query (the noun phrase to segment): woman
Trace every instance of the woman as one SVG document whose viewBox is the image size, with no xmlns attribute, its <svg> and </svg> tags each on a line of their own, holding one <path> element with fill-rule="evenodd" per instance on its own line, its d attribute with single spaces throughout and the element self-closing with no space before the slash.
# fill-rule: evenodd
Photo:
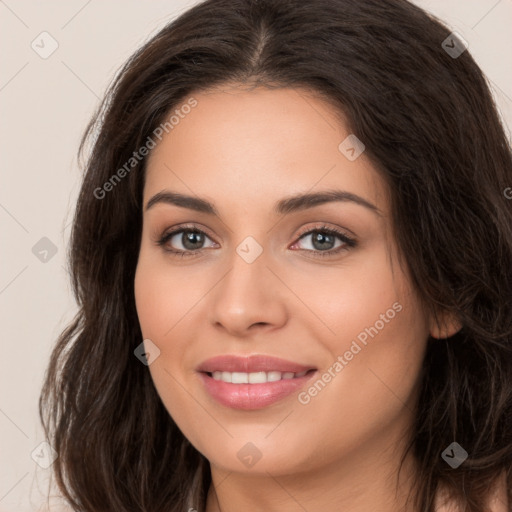
<svg viewBox="0 0 512 512">
<path fill-rule="evenodd" d="M 40 413 L 49 441 L 60 455 L 53 467 L 61 491 L 75 510 L 206 511 L 267 510 L 350 511 L 506 511 L 510 503 L 512 447 L 512 206 L 505 192 L 512 183 L 512 154 L 486 82 L 463 42 L 439 21 L 405 0 L 340 0 L 290 1 L 208 0 L 183 13 L 135 53 L 119 73 L 83 139 L 93 141 L 74 219 L 70 257 L 75 292 L 80 308 L 76 319 L 62 334 L 53 352 L 40 402 Z"/>
</svg>

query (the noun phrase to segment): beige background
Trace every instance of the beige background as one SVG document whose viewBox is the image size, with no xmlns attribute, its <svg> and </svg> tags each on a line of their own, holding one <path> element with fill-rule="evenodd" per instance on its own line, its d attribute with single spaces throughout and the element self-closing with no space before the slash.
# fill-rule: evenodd
<svg viewBox="0 0 512 512">
<path fill-rule="evenodd" d="M 2 228 L 2 263 L 0 269 L 0 302 L 2 338 L 0 417 L 0 512 L 44 510 L 50 469 L 42 469 L 31 459 L 31 453 L 44 439 L 37 412 L 37 400 L 52 345 L 75 311 L 65 266 L 65 259 L 70 221 L 79 187 L 79 176 L 76 157 L 79 139 L 102 94 L 117 69 L 138 46 L 165 24 L 198 1 L 89 0 L 55 1 L 0 0 L 0 37 L 4 50 L 0 57 L 0 83 L 2 182 L 0 193 L 0 221 Z M 418 4 L 440 17 L 469 42 L 469 49 L 491 82 L 497 105 L 508 127 L 512 126 L 512 0 L 415 0 Z M 43 237 L 47 237 L 56 247 L 57 253 L 42 263 L 31 249 Z M 45 60 L 31 48 L 32 40 L 43 51 L 41 37 L 45 37 L 44 49 L 51 48 L 48 36 L 38 36 L 45 30 L 58 42 L 58 49 Z M 58 499 L 51 499 L 51 510 L 58 510 Z"/>
</svg>

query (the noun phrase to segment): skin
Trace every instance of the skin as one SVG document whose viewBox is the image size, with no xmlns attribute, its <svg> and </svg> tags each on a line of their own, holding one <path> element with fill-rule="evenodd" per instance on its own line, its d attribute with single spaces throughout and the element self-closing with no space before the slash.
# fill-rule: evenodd
<svg viewBox="0 0 512 512">
<path fill-rule="evenodd" d="M 213 482 L 208 495 L 206 512 L 247 510 L 324 512 L 334 510 L 371 511 L 378 502 L 381 511 L 413 510 L 404 504 L 415 468 L 411 460 L 406 458 L 397 487 L 397 471 L 409 426 L 413 420 L 421 367 L 429 332 L 433 337 L 449 336 L 459 328 L 451 319 L 443 317 L 442 330 L 423 309 L 405 268 L 400 265 L 390 217 L 389 189 L 364 152 L 352 162 L 337 147 L 351 133 L 322 99 L 305 90 L 257 88 L 251 91 L 233 86 L 191 95 L 199 102 L 153 149 L 148 161 L 144 193 L 143 231 L 135 280 L 135 300 L 143 336 L 159 347 L 160 354 L 149 367 L 154 384 L 168 412 L 191 443 L 210 461 Z M 296 394 L 258 411 L 239 411 L 220 405 L 206 392 L 195 368 L 204 360 L 222 354 L 266 354 L 313 366 L 325 373 L 363 330 L 375 324 L 397 301 L 403 307 L 306 406 L 298 402 Z M 379 213 L 350 201 L 327 203 L 285 215 L 273 213 L 274 203 L 290 195 L 338 188 L 360 196 L 378 208 Z M 184 222 L 207 232 L 201 251 L 194 256 L 179 258 L 155 244 L 159 237 Z M 215 216 L 160 202 L 145 210 L 149 199 L 165 190 L 206 198 L 218 208 Z M 318 253 L 335 250 L 342 242 L 318 249 L 311 234 L 300 239 L 299 235 L 324 224 L 356 238 L 357 245 L 325 258 Z M 250 264 L 237 254 L 236 247 L 250 235 L 264 251 Z M 249 469 L 241 462 L 236 453 L 250 441 L 261 453 L 261 459 Z M 167 242 L 167 247 L 185 250 L 181 233 Z"/>
</svg>

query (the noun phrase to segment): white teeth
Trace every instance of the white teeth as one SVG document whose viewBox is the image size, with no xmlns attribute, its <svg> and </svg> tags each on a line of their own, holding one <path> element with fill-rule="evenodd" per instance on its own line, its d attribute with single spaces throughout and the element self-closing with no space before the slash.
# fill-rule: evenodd
<svg viewBox="0 0 512 512">
<path fill-rule="evenodd" d="M 277 371 L 271 371 L 267 373 L 267 382 L 272 382 L 276 381 L 281 380 L 281 372 Z"/>
<path fill-rule="evenodd" d="M 247 383 L 249 382 L 248 380 L 249 374 L 240 372 L 232 372 L 231 376 L 232 378 L 231 382 L 235 384 Z"/>
<path fill-rule="evenodd" d="M 255 373 L 249 373 L 248 376 L 248 382 L 251 384 L 266 383 L 267 381 L 267 376 L 265 372 L 257 372 Z"/>
<path fill-rule="evenodd" d="M 253 384 L 257 384 L 269 382 L 274 382 L 280 380 L 303 377 L 307 372 L 307 370 L 296 374 L 292 372 L 281 372 L 277 371 L 245 373 L 246 372 L 236 372 L 216 371 L 212 373 L 213 380 L 221 380 L 228 383 L 239 384 L 246 383 Z"/>
</svg>

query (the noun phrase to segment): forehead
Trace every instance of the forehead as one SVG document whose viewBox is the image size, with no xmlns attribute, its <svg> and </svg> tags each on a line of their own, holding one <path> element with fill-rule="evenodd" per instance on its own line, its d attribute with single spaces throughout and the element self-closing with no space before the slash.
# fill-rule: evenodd
<svg viewBox="0 0 512 512">
<path fill-rule="evenodd" d="M 387 195 L 384 182 L 364 153 L 351 162 L 339 144 L 352 135 L 338 112 L 328 103 L 309 91 L 298 89 L 269 89 L 261 87 L 249 91 L 238 87 L 193 93 L 172 110 L 178 111 L 171 128 L 164 132 L 161 140 L 151 152 L 147 163 L 144 202 L 152 195 L 165 189 L 211 197 L 214 203 L 225 204 L 241 201 L 247 206 L 267 207 L 282 196 L 330 188 L 343 189 L 363 196 L 384 210 Z M 194 108 L 179 109 L 191 99 L 196 101 Z"/>
</svg>

